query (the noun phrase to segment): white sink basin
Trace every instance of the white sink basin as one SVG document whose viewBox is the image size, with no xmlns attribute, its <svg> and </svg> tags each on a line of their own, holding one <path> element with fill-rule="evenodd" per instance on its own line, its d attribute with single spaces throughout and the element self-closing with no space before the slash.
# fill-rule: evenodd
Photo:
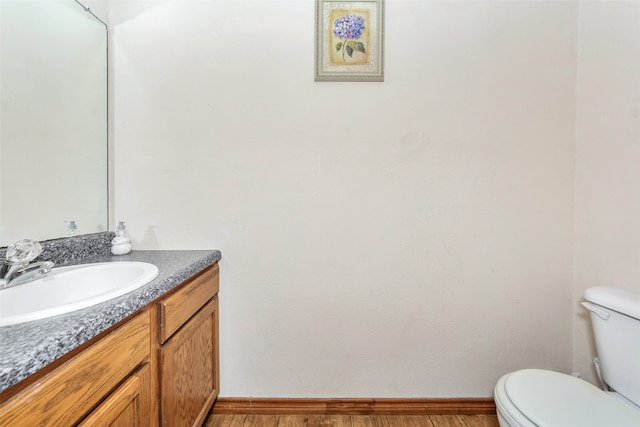
<svg viewBox="0 0 640 427">
<path fill-rule="evenodd" d="M 46 277 L 0 290 L 0 327 L 49 317 L 85 308 L 120 296 L 139 288 L 153 280 L 158 275 L 158 268 L 152 264 L 141 262 L 124 262 L 98 263 L 54 268 Z"/>
</svg>

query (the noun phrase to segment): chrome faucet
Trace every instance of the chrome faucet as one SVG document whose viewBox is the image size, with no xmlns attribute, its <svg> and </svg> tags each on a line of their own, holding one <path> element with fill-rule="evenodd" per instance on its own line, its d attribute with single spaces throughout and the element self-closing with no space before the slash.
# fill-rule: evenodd
<svg viewBox="0 0 640 427">
<path fill-rule="evenodd" d="M 42 252 L 42 246 L 36 241 L 26 239 L 14 243 L 7 248 L 6 259 L 0 267 L 0 289 L 4 289 L 18 284 L 27 282 L 41 278 L 45 276 L 50 272 L 54 265 L 52 261 L 31 262 Z"/>
</svg>

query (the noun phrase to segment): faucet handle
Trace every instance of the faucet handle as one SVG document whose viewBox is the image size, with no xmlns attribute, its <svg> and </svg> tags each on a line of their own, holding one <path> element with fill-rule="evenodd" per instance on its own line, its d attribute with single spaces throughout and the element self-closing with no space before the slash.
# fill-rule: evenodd
<svg viewBox="0 0 640 427">
<path fill-rule="evenodd" d="M 36 241 L 28 239 L 25 239 L 20 241 L 15 242 L 8 247 L 6 253 L 6 258 L 9 263 L 28 263 L 35 259 L 42 251 L 42 247 L 40 243 Z"/>
</svg>

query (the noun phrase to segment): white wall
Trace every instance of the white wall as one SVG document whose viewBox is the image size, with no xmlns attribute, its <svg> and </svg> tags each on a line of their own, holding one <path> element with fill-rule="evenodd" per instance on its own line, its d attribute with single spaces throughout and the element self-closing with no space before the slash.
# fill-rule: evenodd
<svg viewBox="0 0 640 427">
<path fill-rule="evenodd" d="M 576 73 L 578 4 L 571 2 L 452 2 L 387 0 L 386 16 L 386 77 L 384 83 L 313 83 L 314 1 L 117 1 L 109 6 L 114 43 L 115 217 L 128 222 L 136 249 L 181 249 L 218 248 L 223 250 L 221 304 L 222 396 L 413 397 L 490 396 L 496 380 L 505 372 L 528 366 L 571 371 L 572 266 Z"/>
<path fill-rule="evenodd" d="M 574 304 L 575 309 L 574 356 L 575 369 L 586 374 L 587 379 L 594 379 L 592 360 L 595 355 L 588 314 L 579 304 L 585 289 L 591 286 L 619 286 L 640 291 L 640 1 L 627 2 L 584 2 L 581 6 L 579 67 L 577 114 L 577 137 L 575 269 Z"/>
</svg>

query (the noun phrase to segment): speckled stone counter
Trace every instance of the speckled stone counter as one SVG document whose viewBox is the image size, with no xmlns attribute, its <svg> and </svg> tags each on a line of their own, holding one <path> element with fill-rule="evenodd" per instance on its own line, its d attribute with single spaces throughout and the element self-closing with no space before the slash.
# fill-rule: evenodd
<svg viewBox="0 0 640 427">
<path fill-rule="evenodd" d="M 8 326 L 0 327 L 0 392 L 16 384 L 120 321 L 139 309 L 144 307 L 195 274 L 218 261 L 222 257 L 219 250 L 186 250 L 184 251 L 133 251 L 130 255 L 116 256 L 102 254 L 84 259 L 76 264 L 99 262 L 128 261 L 141 261 L 155 264 L 159 269 L 159 274 L 152 282 L 128 294 L 88 308 L 46 319 Z"/>
</svg>

